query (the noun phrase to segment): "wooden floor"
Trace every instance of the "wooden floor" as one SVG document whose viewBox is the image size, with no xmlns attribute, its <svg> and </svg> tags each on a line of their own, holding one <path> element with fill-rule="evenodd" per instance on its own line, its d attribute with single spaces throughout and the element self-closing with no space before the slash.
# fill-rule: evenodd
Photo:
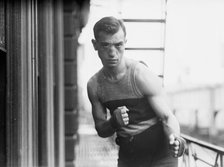
<svg viewBox="0 0 224 167">
<path fill-rule="evenodd" d="M 90 126 L 85 125 L 81 125 L 79 129 L 79 142 L 76 146 L 75 152 L 76 151 L 75 167 L 116 167 L 117 165 L 117 153 L 118 153 L 116 145 L 112 144 L 111 140 L 107 138 L 100 138 L 96 133 L 94 128 Z"/>
</svg>

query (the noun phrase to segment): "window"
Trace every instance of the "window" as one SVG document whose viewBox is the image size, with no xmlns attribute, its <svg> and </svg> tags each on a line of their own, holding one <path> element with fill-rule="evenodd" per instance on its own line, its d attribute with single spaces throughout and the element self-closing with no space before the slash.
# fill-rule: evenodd
<svg viewBox="0 0 224 167">
<path fill-rule="evenodd" d="M 123 0 L 121 6 L 121 15 L 125 23 L 127 31 L 127 35 L 126 56 L 133 59 L 137 60 L 141 60 L 145 62 L 157 75 L 163 77 L 164 61 L 165 50 L 164 47 L 165 35 L 166 13 L 166 0 L 149 0 L 151 1 L 145 0 Z"/>
</svg>

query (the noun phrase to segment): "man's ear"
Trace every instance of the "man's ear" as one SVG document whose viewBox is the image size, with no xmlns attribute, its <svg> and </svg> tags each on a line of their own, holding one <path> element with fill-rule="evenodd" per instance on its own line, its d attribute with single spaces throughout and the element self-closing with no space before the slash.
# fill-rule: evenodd
<svg viewBox="0 0 224 167">
<path fill-rule="evenodd" d="M 92 41 L 93 46 L 95 50 L 98 50 L 97 44 L 96 40 L 92 39 L 91 41 Z"/>
<path fill-rule="evenodd" d="M 125 45 L 127 43 L 127 39 L 125 37 Z"/>
</svg>

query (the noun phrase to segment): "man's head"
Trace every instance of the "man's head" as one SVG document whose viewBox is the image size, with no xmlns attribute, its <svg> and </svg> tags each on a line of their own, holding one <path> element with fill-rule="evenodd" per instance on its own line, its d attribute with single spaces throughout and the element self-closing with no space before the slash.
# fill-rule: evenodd
<svg viewBox="0 0 224 167">
<path fill-rule="evenodd" d="M 125 38 L 126 36 L 126 29 L 122 20 L 117 19 L 114 17 L 105 17 L 101 19 L 95 24 L 95 25 L 93 29 L 94 33 L 94 36 L 97 41 L 99 38 L 99 34 L 103 32 L 103 33 L 110 34 L 114 34 L 120 30 L 120 28 L 123 30 Z"/>
<path fill-rule="evenodd" d="M 123 56 L 125 48 L 126 38 L 126 32 L 125 27 L 122 21 L 117 19 L 113 17 L 104 17 L 95 24 L 94 29 L 93 28 L 94 32 L 95 39 L 91 39 L 95 50 L 98 51 L 98 54 L 102 62 L 104 67 L 115 67 L 119 66 L 122 61 L 123 63 Z"/>
</svg>

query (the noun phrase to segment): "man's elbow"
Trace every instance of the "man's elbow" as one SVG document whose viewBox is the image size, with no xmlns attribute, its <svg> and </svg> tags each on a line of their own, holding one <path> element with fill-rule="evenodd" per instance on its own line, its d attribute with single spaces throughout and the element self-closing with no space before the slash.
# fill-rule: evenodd
<svg viewBox="0 0 224 167">
<path fill-rule="evenodd" d="M 164 116 L 160 116 L 160 120 L 165 124 L 167 124 L 168 120 L 169 120 L 169 116 L 167 115 L 162 115 Z"/>
<path fill-rule="evenodd" d="M 160 120 L 161 118 L 162 122 L 167 123 L 170 121 L 172 121 L 176 120 L 175 114 L 174 116 L 172 113 L 168 113 L 170 114 L 165 114 L 160 117 Z"/>
<path fill-rule="evenodd" d="M 103 137 L 101 138 L 106 138 L 110 136 L 106 135 L 104 134 L 106 133 L 98 132 L 98 136 Z"/>
<path fill-rule="evenodd" d="M 98 136 L 102 137 L 103 138 L 109 137 L 109 135 L 102 130 L 96 127 L 96 129 Z"/>
</svg>

